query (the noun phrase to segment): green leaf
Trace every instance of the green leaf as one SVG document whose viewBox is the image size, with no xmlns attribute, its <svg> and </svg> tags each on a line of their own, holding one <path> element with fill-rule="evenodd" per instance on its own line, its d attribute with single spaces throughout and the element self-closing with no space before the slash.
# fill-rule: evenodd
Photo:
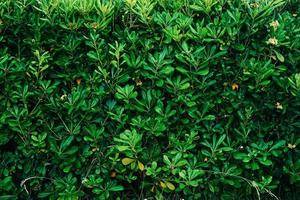
<svg viewBox="0 0 300 200">
<path fill-rule="evenodd" d="M 268 166 L 272 165 L 272 161 L 268 159 L 264 158 L 260 158 L 258 159 L 261 164 Z"/>
<path fill-rule="evenodd" d="M 17 198 L 18 200 L 17 195 L 1 195 L 0 198 L 2 200 L 17 200 Z"/>
<path fill-rule="evenodd" d="M 187 70 L 183 67 L 176 67 L 176 70 L 182 73 L 182 74 L 186 74 L 190 71 Z"/>
<path fill-rule="evenodd" d="M 160 70 L 160 73 L 166 74 L 167 75 L 172 73 L 173 71 L 174 73 L 174 68 L 170 66 L 164 66 L 166 67 L 162 67 L 164 68 Z"/>
<path fill-rule="evenodd" d="M 0 146 L 5 144 L 8 143 L 9 139 L 8 134 L 0 133 Z"/>
<path fill-rule="evenodd" d="M 164 80 L 161 79 L 156 81 L 156 85 L 159 87 L 162 87 L 164 84 Z"/>
<path fill-rule="evenodd" d="M 249 157 L 248 156 L 246 153 L 238 152 L 237 153 L 233 153 L 235 154 L 233 155 L 235 159 L 242 160 Z"/>
<path fill-rule="evenodd" d="M 286 142 L 285 140 L 281 140 L 279 141 L 271 147 L 269 151 L 270 151 L 281 148 L 281 147 L 285 146 Z"/>
<path fill-rule="evenodd" d="M 68 136 L 61 144 L 61 149 L 64 149 L 70 145 L 74 138 L 74 136 Z"/>
<path fill-rule="evenodd" d="M 274 51 L 276 55 L 276 56 L 280 62 L 284 62 L 285 61 L 284 56 L 280 53 L 278 51 L 274 50 Z"/>
<path fill-rule="evenodd" d="M 204 120 L 212 121 L 216 119 L 214 115 L 208 115 L 203 118 L 201 119 Z"/>
<path fill-rule="evenodd" d="M 207 75 L 209 73 L 209 69 L 208 68 L 204 68 L 206 69 L 198 70 L 196 74 L 203 76 Z"/>
<path fill-rule="evenodd" d="M 117 146 L 118 150 L 122 152 L 122 151 L 129 150 L 131 148 L 128 146 Z"/>
<path fill-rule="evenodd" d="M 109 190 L 115 192 L 119 191 L 123 191 L 124 189 L 124 187 L 120 185 L 116 185 L 111 187 L 110 186 Z"/>
<path fill-rule="evenodd" d="M 260 168 L 257 162 L 251 162 L 251 164 L 250 165 L 252 170 L 256 170 L 260 169 Z"/>
<path fill-rule="evenodd" d="M 190 83 L 185 83 L 180 86 L 180 90 L 184 90 L 190 87 Z"/>
<path fill-rule="evenodd" d="M 63 170 L 65 173 L 69 173 L 71 169 L 71 166 L 68 166 L 63 169 Z"/>
<path fill-rule="evenodd" d="M 167 165 L 171 165 L 171 161 L 169 159 L 166 155 L 163 155 L 163 159 L 164 161 Z"/>
</svg>

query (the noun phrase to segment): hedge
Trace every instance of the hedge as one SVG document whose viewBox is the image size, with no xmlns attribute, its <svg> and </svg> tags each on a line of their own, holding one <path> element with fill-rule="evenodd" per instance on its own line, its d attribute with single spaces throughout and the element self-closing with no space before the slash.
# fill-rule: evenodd
<svg viewBox="0 0 300 200">
<path fill-rule="evenodd" d="M 300 15 L 299 0 L 104 0 L 0 0 L 0 199 L 53 199 L 65 200 L 88 199 L 290 199 L 299 199 L 300 177 Z"/>
</svg>

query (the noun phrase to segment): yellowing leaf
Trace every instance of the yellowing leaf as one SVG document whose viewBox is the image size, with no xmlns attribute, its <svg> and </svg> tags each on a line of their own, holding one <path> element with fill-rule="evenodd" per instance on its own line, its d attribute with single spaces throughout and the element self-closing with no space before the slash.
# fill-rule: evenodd
<svg viewBox="0 0 300 200">
<path fill-rule="evenodd" d="M 232 86 L 232 90 L 238 90 L 239 89 L 239 85 L 235 83 L 234 83 L 230 86 Z"/>
<path fill-rule="evenodd" d="M 138 162 L 138 167 L 142 172 L 144 169 L 144 164 L 139 161 Z"/>
<path fill-rule="evenodd" d="M 160 185 L 162 188 L 166 188 L 167 187 L 165 183 L 161 181 L 160 180 Z"/>
<path fill-rule="evenodd" d="M 76 79 L 77 86 L 78 85 L 82 84 L 81 83 L 81 80 L 83 79 Z"/>
<path fill-rule="evenodd" d="M 165 182 L 166 186 L 171 190 L 175 190 L 175 186 L 171 183 L 169 182 Z"/>
<path fill-rule="evenodd" d="M 130 158 L 123 158 L 122 161 L 123 166 L 124 165 L 128 165 L 135 161 L 134 159 Z"/>
<path fill-rule="evenodd" d="M 110 177 L 114 178 L 115 176 L 116 178 L 116 172 L 114 171 L 112 171 L 110 175 Z"/>
<path fill-rule="evenodd" d="M 154 186 L 151 188 L 151 192 L 154 192 L 155 191 L 155 187 Z"/>
</svg>

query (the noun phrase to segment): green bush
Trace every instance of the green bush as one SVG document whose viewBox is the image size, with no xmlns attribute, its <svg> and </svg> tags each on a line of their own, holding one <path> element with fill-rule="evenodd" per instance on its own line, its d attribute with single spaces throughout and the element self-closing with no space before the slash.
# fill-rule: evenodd
<svg viewBox="0 0 300 200">
<path fill-rule="evenodd" d="M 300 5 L 298 0 L 113 0 L 109 1 L 95 0 L 0 0 L 0 199 L 129 199 L 297 199 L 297 190 L 300 186 L 300 21 Z"/>
</svg>

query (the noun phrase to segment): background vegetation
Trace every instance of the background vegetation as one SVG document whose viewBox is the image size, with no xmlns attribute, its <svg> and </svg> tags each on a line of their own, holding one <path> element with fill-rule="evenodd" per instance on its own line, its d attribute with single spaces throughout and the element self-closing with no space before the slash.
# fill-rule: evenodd
<svg viewBox="0 0 300 200">
<path fill-rule="evenodd" d="M 300 127 L 300 5 L 298 0 L 120 0 L 111 1 L 90 0 L 0 0 L 0 199 L 58 199 L 62 200 L 89 199 L 274 199 L 299 199 L 300 173 L 299 135 Z"/>
</svg>

